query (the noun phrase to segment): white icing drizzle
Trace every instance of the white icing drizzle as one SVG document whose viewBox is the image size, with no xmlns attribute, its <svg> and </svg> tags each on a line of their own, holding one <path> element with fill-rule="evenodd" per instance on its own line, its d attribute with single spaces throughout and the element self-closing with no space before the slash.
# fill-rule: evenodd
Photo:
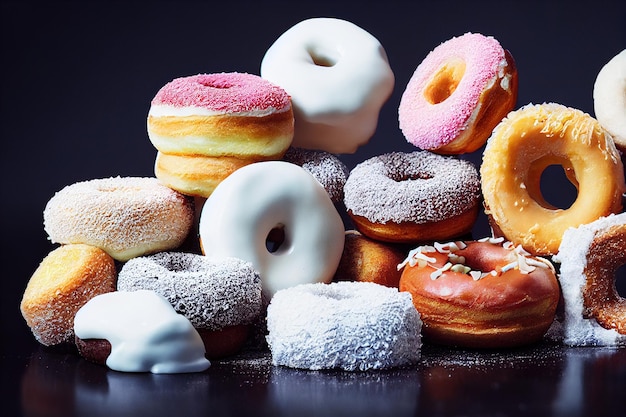
<svg viewBox="0 0 626 417">
<path fill-rule="evenodd" d="M 442 276 L 444 272 L 449 270 L 470 275 L 475 281 L 483 278 L 489 275 L 494 276 L 501 275 L 510 270 L 517 269 L 523 274 L 530 274 L 537 268 L 541 268 L 550 269 L 555 272 L 553 265 L 547 260 L 539 257 L 532 257 L 530 253 L 523 249 L 521 245 L 514 245 L 511 241 L 506 241 L 501 237 L 497 238 L 489 237 L 478 239 L 478 242 L 499 245 L 510 252 L 506 259 L 511 260 L 499 270 L 483 271 L 479 271 L 473 270 L 465 264 L 466 258 L 454 252 L 461 250 L 467 247 L 466 243 L 461 241 L 456 241 L 445 243 L 441 243 L 435 242 L 432 246 L 428 245 L 420 246 L 410 251 L 406 259 L 397 266 L 399 271 L 407 265 L 412 267 L 417 266 L 421 268 L 430 267 L 435 270 L 430 274 L 430 278 L 434 280 Z M 442 254 L 447 254 L 449 260 L 441 268 L 435 265 L 436 259 L 426 254 L 435 252 Z"/>
<path fill-rule="evenodd" d="M 74 327 L 76 336 L 84 340 L 91 339 L 106 339 L 111 345 L 111 352 L 105 364 L 113 370 L 128 372 L 175 373 L 198 372 L 205 371 L 211 364 L 205 357 L 205 348 L 202 339 L 188 319 L 177 313 L 165 298 L 150 290 L 130 291 L 117 291 L 99 295 L 93 298 L 82 307 L 75 316 Z"/>
</svg>

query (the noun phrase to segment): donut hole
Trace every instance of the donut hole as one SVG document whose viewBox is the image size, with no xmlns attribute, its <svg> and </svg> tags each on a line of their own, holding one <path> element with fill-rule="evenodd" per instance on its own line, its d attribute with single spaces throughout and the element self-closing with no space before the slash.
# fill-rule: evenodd
<svg viewBox="0 0 626 417">
<path fill-rule="evenodd" d="M 626 299 L 626 263 L 617 268 L 615 275 L 615 284 L 616 290 L 619 296 Z"/>
<path fill-rule="evenodd" d="M 270 230 L 266 238 L 265 243 L 266 249 L 271 253 L 276 254 L 282 249 L 287 248 L 287 239 L 285 231 L 285 225 L 279 224 Z"/>
<path fill-rule="evenodd" d="M 396 182 L 410 181 L 419 180 L 429 180 L 434 178 L 433 174 L 426 172 L 389 172 L 389 178 Z"/>
<path fill-rule="evenodd" d="M 200 81 L 200 84 L 206 87 L 218 89 L 228 89 L 233 87 L 235 86 L 231 83 L 227 81 L 215 80 L 202 80 L 204 81 Z"/>
<path fill-rule="evenodd" d="M 328 51 L 324 51 L 312 48 L 308 48 L 307 51 L 314 65 L 324 67 L 332 67 L 338 62 L 338 58 L 333 54 Z"/>
<path fill-rule="evenodd" d="M 457 61 L 447 63 L 436 72 L 431 80 L 425 88 L 423 93 L 426 100 L 431 104 L 438 104 L 446 100 L 454 93 L 462 79 L 465 72 L 466 66 L 464 61 L 459 60 Z"/>
<path fill-rule="evenodd" d="M 549 165 L 541 174 L 540 183 L 541 200 L 537 201 L 543 201 L 546 208 L 555 209 L 569 209 L 576 200 L 578 196 L 578 191 L 576 186 L 569 179 L 563 166 L 558 164 Z"/>
</svg>

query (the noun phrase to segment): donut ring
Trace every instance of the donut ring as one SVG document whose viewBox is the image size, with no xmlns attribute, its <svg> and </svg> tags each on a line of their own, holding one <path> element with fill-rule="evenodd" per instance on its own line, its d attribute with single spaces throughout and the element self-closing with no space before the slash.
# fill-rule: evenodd
<svg viewBox="0 0 626 417">
<path fill-rule="evenodd" d="M 593 94 L 595 115 L 600 124 L 611 134 L 617 146 L 626 151 L 626 94 L 623 92 L 626 91 L 626 49 L 624 49 L 603 66 L 597 76 L 594 86 Z"/>
<path fill-rule="evenodd" d="M 348 371 L 392 368 L 414 363 L 420 358 L 421 338 L 421 322 L 418 311 L 412 306 L 410 294 L 400 292 L 396 289 L 368 282 L 347 282 L 306 284 L 278 291 L 271 300 L 267 310 L 268 340 L 274 365 L 315 370 L 338 368 Z"/>
<path fill-rule="evenodd" d="M 559 287 L 553 266 L 549 261 L 532 256 L 520 247 L 498 238 L 475 241 L 462 241 L 418 247 L 410 252 L 408 257 L 399 267 L 404 268 L 398 289 L 412 293 L 414 306 L 420 312 L 424 325 L 422 332 L 425 339 L 439 344 L 477 348 L 497 348 L 517 346 L 535 342 L 542 338 L 553 323 L 560 295 Z"/>
<path fill-rule="evenodd" d="M 430 52 L 412 76 L 402 96 L 398 110 L 400 127 L 408 142 L 422 149 L 444 154 L 456 154 L 473 152 L 483 145 L 496 125 L 514 108 L 517 99 L 518 83 L 517 70 L 513 59 L 509 52 L 503 49 L 496 39 L 475 33 L 467 33 L 461 36 L 453 38 L 443 43 Z"/>
<path fill-rule="evenodd" d="M 344 229 L 343 222 L 325 190 L 313 176 L 297 165 L 282 161 L 270 161 L 251 164 L 236 171 L 219 184 L 204 204 L 200 217 L 199 232 L 203 253 L 218 257 L 235 257 L 251 262 L 260 275 L 264 292 L 270 295 L 283 288 L 303 283 L 330 282 L 341 258 L 344 242 Z M 281 235 L 276 240 L 277 248 L 268 248 L 268 241 L 274 240 L 274 235 Z"/>
<path fill-rule="evenodd" d="M 283 160 L 300 166 L 316 178 L 326 190 L 333 203 L 338 203 L 343 201 L 343 189 L 349 173 L 347 166 L 336 156 L 327 152 L 321 151 L 314 151 L 298 148 L 290 147 L 284 155 Z"/>
<path fill-rule="evenodd" d="M 146 254 L 176 248 L 182 244 L 192 227 L 194 218 L 193 200 L 163 185 L 155 178 L 114 177 L 80 182 L 67 186 L 53 196 L 46 205 L 44 212 L 44 227 L 52 242 L 61 244 L 82 243 L 101 248 L 118 261 L 123 261 Z"/>
<path fill-rule="evenodd" d="M 282 87 L 290 94 L 294 108 L 295 128 L 292 146 L 301 148 L 326 151 L 335 154 L 355 152 L 358 147 L 368 142 L 374 133 L 378 122 L 378 116 L 382 106 L 391 95 L 395 80 L 384 49 L 377 39 L 361 28 L 347 21 L 333 18 L 312 18 L 298 23 L 285 32 L 270 46 L 262 60 L 260 70 L 261 76 Z"/>
<path fill-rule="evenodd" d="M 554 256 L 554 260 L 561 263 L 559 278 L 563 295 L 565 313 L 563 323 L 563 343 L 576 346 L 587 345 L 603 345 L 607 346 L 626 345 L 626 300 L 618 294 L 615 286 L 616 272 L 620 266 L 626 264 L 626 212 L 601 218 L 591 223 L 568 229 L 564 234 L 558 253 Z"/>
<path fill-rule="evenodd" d="M 383 241 L 409 243 L 452 238 L 470 232 L 478 215 L 480 192 L 480 181 L 477 170 L 471 162 L 439 155 L 426 151 L 416 151 L 409 153 L 394 152 L 371 158 L 359 164 L 352 170 L 344 187 L 344 202 L 350 217 L 359 231 L 368 237 Z"/>
<path fill-rule="evenodd" d="M 618 152 L 611 138 L 596 120 L 581 111 L 553 103 L 540 105 L 528 105 L 509 114 L 495 129 L 486 146 L 481 167 L 482 188 L 486 212 L 489 216 L 495 234 L 501 235 L 535 255 L 552 255 L 557 252 L 565 229 L 594 221 L 600 217 L 622 211 L 622 195 L 626 189 L 623 166 Z M 552 206 L 543 197 L 540 187 L 541 175 L 545 168 L 555 164 L 563 167 L 569 179 L 578 188 L 578 197 L 568 209 L 560 209 Z"/>
</svg>

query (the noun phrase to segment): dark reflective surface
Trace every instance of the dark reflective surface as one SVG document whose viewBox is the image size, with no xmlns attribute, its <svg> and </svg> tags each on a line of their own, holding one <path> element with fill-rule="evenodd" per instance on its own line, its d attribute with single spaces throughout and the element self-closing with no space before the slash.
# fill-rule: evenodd
<svg viewBox="0 0 626 417">
<path fill-rule="evenodd" d="M 310 371 L 271 366 L 270 354 L 263 352 L 248 352 L 226 360 L 217 361 L 204 373 L 165 375 L 121 373 L 85 361 L 74 353 L 40 347 L 34 350 L 22 369 L 16 369 L 15 381 L 19 381 L 19 394 L 14 405 L 16 415 L 35 416 L 201 416 L 205 415 L 294 416 L 346 415 L 363 416 L 525 416 L 619 416 L 625 414 L 626 372 L 626 349 L 598 348 L 569 348 L 547 344 L 506 351 L 471 351 L 424 345 L 421 362 L 412 368 L 360 373 L 336 371 Z"/>
</svg>

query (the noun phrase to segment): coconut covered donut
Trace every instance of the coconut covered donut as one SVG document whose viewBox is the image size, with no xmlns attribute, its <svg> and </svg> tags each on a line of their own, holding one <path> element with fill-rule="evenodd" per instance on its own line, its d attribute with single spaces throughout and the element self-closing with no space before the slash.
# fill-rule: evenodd
<svg viewBox="0 0 626 417">
<path fill-rule="evenodd" d="M 125 261 L 133 257 L 176 248 L 182 244 L 190 231 L 194 220 L 194 209 L 193 200 L 167 187 L 155 178 L 115 177 L 80 182 L 67 186 L 53 196 L 48 202 L 44 210 L 44 228 L 53 243 L 69 244 L 83 243 L 101 248 L 118 261 Z"/>
<path fill-rule="evenodd" d="M 453 238 L 470 232 L 478 215 L 480 192 L 480 181 L 477 169 L 471 162 L 435 154 L 427 151 L 416 151 L 409 153 L 395 152 L 374 157 L 360 163 L 351 171 L 344 187 L 344 202 L 349 215 L 358 230 L 370 238 L 390 242 L 410 243 Z"/>
<path fill-rule="evenodd" d="M 402 95 L 398 111 L 400 128 L 409 142 L 422 149 L 444 154 L 456 154 L 473 152 L 482 146 L 490 135 L 492 130 L 509 111 L 513 110 L 517 100 L 518 80 L 517 71 L 514 60 L 508 51 L 504 50 L 496 39 L 476 33 L 467 33 L 443 43 L 431 51 L 415 71 Z"/>
<path fill-rule="evenodd" d="M 333 203 L 338 203 L 343 201 L 343 189 L 349 173 L 347 166 L 336 156 L 327 152 L 321 151 L 315 151 L 298 148 L 290 147 L 284 155 L 283 160 L 300 166 L 316 178 L 326 190 Z"/>
<path fill-rule="evenodd" d="M 124 291 L 151 290 L 163 295 L 177 312 L 187 317 L 205 340 L 207 357 L 214 358 L 231 354 L 237 351 L 245 342 L 248 332 L 248 326 L 260 315 L 262 306 L 260 277 L 258 273 L 249 262 L 234 258 L 212 258 L 190 253 L 162 252 L 148 256 L 133 258 L 123 265 L 118 277 L 117 290 Z"/>
<path fill-rule="evenodd" d="M 336 154 L 345 153 L 354 153 L 358 147 L 368 142 L 374 133 L 378 122 L 378 116 L 382 106 L 391 95 L 394 84 L 394 76 L 389 64 L 385 51 L 379 41 L 365 30 L 350 22 L 334 18 L 311 18 L 298 23 L 285 32 L 270 46 L 262 60 L 260 71 L 262 77 L 284 88 L 291 96 L 294 109 L 295 126 L 293 146 L 307 149 L 320 150 Z"/>
<path fill-rule="evenodd" d="M 248 165 L 236 171 L 218 185 L 213 193 L 206 201 L 201 212 L 199 229 L 202 251 L 208 255 L 220 257 L 235 257 L 251 262 L 260 275 L 264 292 L 270 296 L 280 289 L 304 283 L 330 282 L 338 266 L 344 246 L 344 226 L 342 220 L 324 188 L 313 176 L 297 165 L 282 161 L 269 161 Z"/>
<path fill-rule="evenodd" d="M 626 346 L 626 299 L 618 294 L 615 285 L 615 277 L 617 269 L 626 263 L 626 212 L 601 218 L 588 224 L 566 230 L 554 260 L 561 263 L 559 278 L 563 295 L 565 313 L 561 325 L 560 337 L 565 344 L 577 346 L 594 345 L 612 346 L 617 345 Z"/>
<path fill-rule="evenodd" d="M 421 319 L 412 304 L 410 294 L 400 292 L 396 289 L 368 282 L 339 282 L 328 284 L 304 284 L 276 292 L 267 309 L 268 339 L 274 365 L 315 370 L 337 368 L 349 371 L 363 371 L 371 369 L 383 369 L 413 364 L 419 359 L 421 344 Z"/>
<path fill-rule="evenodd" d="M 283 89 L 256 75 L 243 73 L 215 73 L 176 78 L 161 88 L 152 100 L 147 120 L 148 136 L 158 152 L 155 167 L 155 175 L 169 186 L 185 194 L 202 197 L 208 197 L 217 184 L 236 169 L 253 162 L 280 159 L 293 140 L 294 120 L 290 97 Z"/>
<path fill-rule="evenodd" d="M 594 108 L 596 118 L 600 123 L 612 136 L 617 146 L 626 151 L 626 49 L 624 49 L 603 66 L 597 75 L 593 90 Z"/>
<path fill-rule="evenodd" d="M 623 166 L 619 154 L 611 137 L 596 120 L 579 110 L 553 103 L 540 105 L 528 105 L 511 113 L 498 125 L 489 139 L 483 155 L 483 162 L 480 169 L 485 209 L 490 219 L 495 234 L 502 236 L 536 255 L 552 255 L 557 253 L 564 232 L 570 227 L 576 227 L 612 213 L 619 213 L 622 208 L 622 195 L 626 190 Z M 541 174 L 549 165 L 560 165 L 578 192 L 577 198 L 569 208 L 553 207 L 544 197 L 541 190 Z"/>
</svg>

